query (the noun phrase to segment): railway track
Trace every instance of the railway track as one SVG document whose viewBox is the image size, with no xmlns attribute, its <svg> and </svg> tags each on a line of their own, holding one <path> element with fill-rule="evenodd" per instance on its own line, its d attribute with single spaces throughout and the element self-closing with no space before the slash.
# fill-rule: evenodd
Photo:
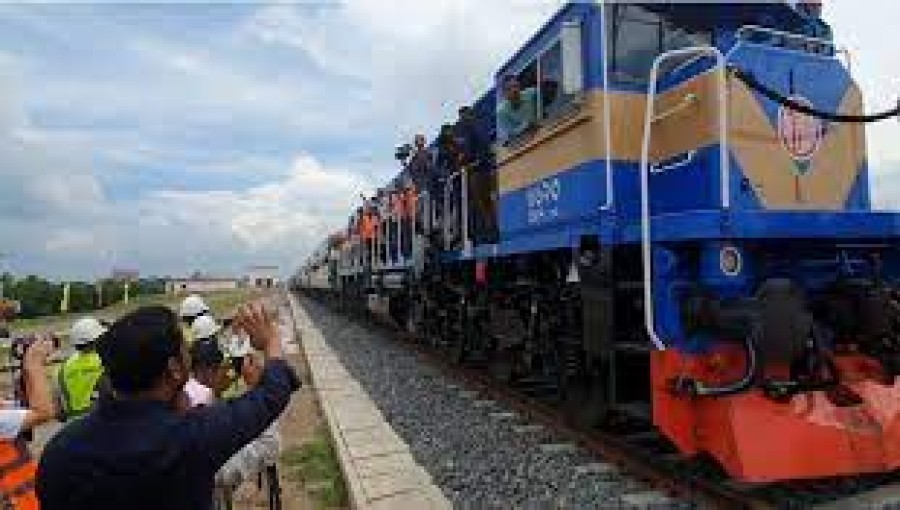
<svg viewBox="0 0 900 510">
<path fill-rule="evenodd" d="M 475 368 L 448 363 L 437 351 L 427 348 L 413 338 L 403 336 L 403 340 L 409 348 L 414 349 L 424 358 L 487 399 L 498 401 L 530 421 L 551 429 L 556 433 L 596 454 L 632 475 L 663 491 L 680 498 L 695 502 L 702 508 L 731 509 L 737 508 L 758 509 L 767 509 L 772 507 L 739 491 L 720 485 L 713 484 L 703 479 L 688 476 L 660 465 L 657 459 L 629 442 L 608 434 L 581 430 L 569 424 L 556 408 L 540 400 L 523 395 L 514 388 L 500 385 L 490 376 Z"/>
<path fill-rule="evenodd" d="M 544 426 L 572 442 L 578 444 L 648 484 L 680 499 L 691 501 L 701 508 L 722 509 L 740 508 L 757 510 L 776 508 L 767 502 L 744 492 L 677 469 L 669 463 L 660 463 L 657 455 L 626 439 L 598 431 L 586 431 L 570 424 L 556 407 L 540 399 L 526 395 L 514 387 L 503 385 L 476 366 L 454 364 L 447 361 L 440 351 L 430 348 L 417 339 L 392 329 L 391 332 L 409 348 L 415 350 L 422 357 L 485 398 L 497 401 L 534 423 Z M 645 435 L 639 438 L 635 435 L 632 439 L 646 442 L 655 438 Z"/>
<path fill-rule="evenodd" d="M 677 454 L 667 441 L 649 427 L 619 434 L 608 430 L 587 430 L 570 422 L 551 398 L 531 395 L 526 389 L 505 383 L 490 375 L 477 360 L 466 363 L 453 363 L 446 349 L 432 345 L 403 331 L 399 327 L 358 315 L 349 315 L 331 306 L 332 311 L 354 320 L 368 328 L 376 328 L 393 338 L 431 365 L 485 399 L 493 400 L 514 411 L 528 421 L 542 426 L 596 454 L 630 475 L 661 491 L 705 509 L 820 509 L 824 510 L 900 508 L 900 475 L 893 473 L 838 479 L 802 481 L 761 486 L 737 483 L 729 479 L 710 463 L 684 458 Z"/>
</svg>

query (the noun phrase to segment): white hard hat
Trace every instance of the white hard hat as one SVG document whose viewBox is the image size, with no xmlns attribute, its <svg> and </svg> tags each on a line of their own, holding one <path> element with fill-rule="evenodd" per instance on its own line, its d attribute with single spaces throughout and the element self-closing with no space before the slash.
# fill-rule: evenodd
<svg viewBox="0 0 900 510">
<path fill-rule="evenodd" d="M 221 330 L 221 326 L 211 317 L 207 315 L 202 315 L 192 322 L 191 328 L 194 338 L 198 340 L 203 339 L 212 338 Z"/>
<path fill-rule="evenodd" d="M 180 306 L 179 315 L 184 318 L 196 317 L 206 312 L 209 312 L 209 308 L 200 296 L 192 293 L 183 300 Z"/>
<path fill-rule="evenodd" d="M 81 346 L 89 344 L 93 342 L 107 330 L 95 317 L 83 317 L 74 322 L 70 330 L 70 335 L 71 343 L 76 346 Z"/>
</svg>

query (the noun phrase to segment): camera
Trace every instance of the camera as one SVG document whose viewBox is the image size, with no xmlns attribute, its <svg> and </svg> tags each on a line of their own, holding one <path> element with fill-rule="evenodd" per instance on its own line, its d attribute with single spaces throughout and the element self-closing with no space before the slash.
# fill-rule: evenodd
<svg viewBox="0 0 900 510">
<path fill-rule="evenodd" d="M 10 346 L 10 355 L 13 360 L 20 363 L 23 360 L 28 349 L 37 341 L 38 337 L 34 335 L 27 335 L 29 336 L 16 337 L 12 339 Z M 51 334 L 50 338 L 54 350 L 60 349 L 60 337 L 55 334 Z"/>
</svg>

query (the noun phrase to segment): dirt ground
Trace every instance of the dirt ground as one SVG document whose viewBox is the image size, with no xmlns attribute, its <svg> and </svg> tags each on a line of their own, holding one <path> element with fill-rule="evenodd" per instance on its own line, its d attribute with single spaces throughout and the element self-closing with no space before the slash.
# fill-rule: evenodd
<svg viewBox="0 0 900 510">
<path fill-rule="evenodd" d="M 289 357 L 292 364 L 301 376 L 304 385 L 302 389 L 296 393 L 279 421 L 283 452 L 301 446 L 313 440 L 316 431 L 323 423 L 323 417 L 317 403 L 313 389 L 309 383 L 305 361 L 301 355 L 295 354 Z M 318 505 L 315 498 L 303 487 L 301 482 L 291 475 L 291 468 L 282 461 L 279 466 L 280 483 L 282 488 L 282 506 L 284 510 L 314 510 L 322 507 Z M 256 484 L 244 484 L 236 498 L 236 509 L 253 509 L 268 508 L 267 493 L 265 487 L 260 491 Z"/>
</svg>

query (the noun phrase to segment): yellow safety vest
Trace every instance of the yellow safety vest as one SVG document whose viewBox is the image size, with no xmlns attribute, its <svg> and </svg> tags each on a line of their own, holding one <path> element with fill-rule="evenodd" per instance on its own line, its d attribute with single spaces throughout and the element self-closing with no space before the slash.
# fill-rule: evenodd
<svg viewBox="0 0 900 510">
<path fill-rule="evenodd" d="M 240 397 L 246 392 L 246 388 L 243 382 L 240 378 L 240 373 L 238 375 L 229 387 L 224 390 L 222 394 L 221 399 L 228 400 Z"/>
<path fill-rule="evenodd" d="M 99 355 L 95 352 L 76 352 L 62 363 L 58 372 L 58 382 L 64 414 L 67 418 L 79 416 L 88 411 L 96 398 L 97 385 L 103 373 L 103 368 Z"/>
<path fill-rule="evenodd" d="M 181 326 L 182 334 L 186 344 L 189 346 L 194 342 L 194 336 L 190 325 L 182 321 Z"/>
</svg>

